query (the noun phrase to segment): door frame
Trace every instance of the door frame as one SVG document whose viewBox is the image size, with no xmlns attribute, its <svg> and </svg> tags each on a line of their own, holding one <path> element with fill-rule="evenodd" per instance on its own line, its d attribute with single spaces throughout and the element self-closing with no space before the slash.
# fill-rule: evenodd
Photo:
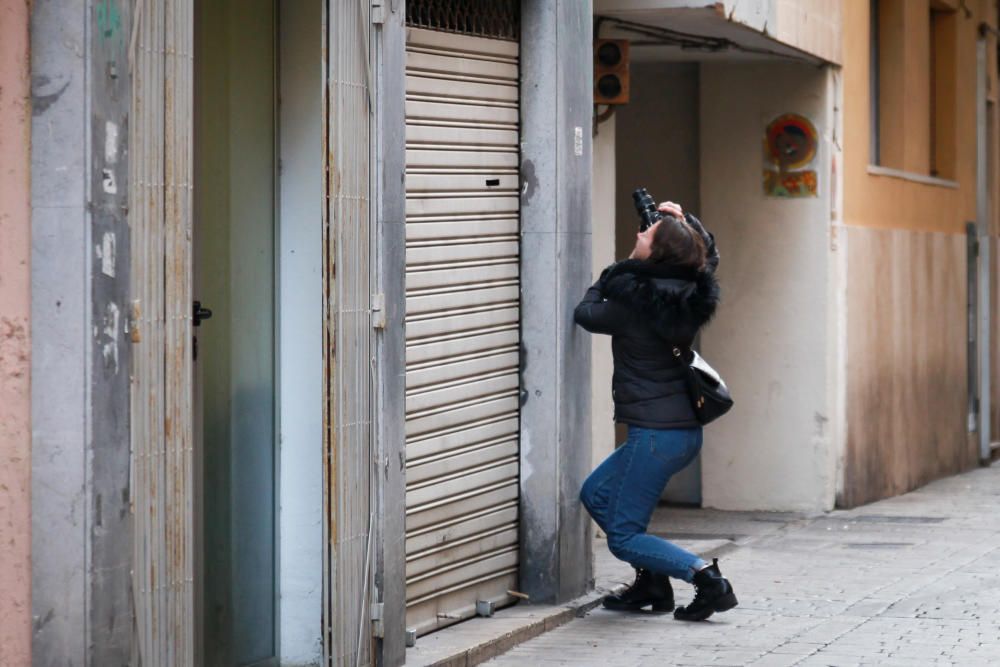
<svg viewBox="0 0 1000 667">
<path fill-rule="evenodd" d="M 292 3 L 276 3 L 276 43 L 275 154 L 279 168 L 275 170 L 276 386 L 276 564 L 278 601 L 276 619 L 279 656 L 293 664 L 318 662 L 322 658 L 323 504 L 323 270 L 323 205 L 324 195 L 322 19 L 324 0 L 308 0 Z M 311 29 L 310 41 L 302 38 Z"/>
</svg>

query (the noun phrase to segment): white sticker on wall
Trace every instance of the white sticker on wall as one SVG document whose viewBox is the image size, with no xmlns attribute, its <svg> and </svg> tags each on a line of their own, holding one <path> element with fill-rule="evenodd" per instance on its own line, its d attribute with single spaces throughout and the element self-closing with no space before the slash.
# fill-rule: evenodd
<svg viewBox="0 0 1000 667">
<path fill-rule="evenodd" d="M 116 164 L 118 157 L 118 126 L 113 122 L 109 121 L 106 123 L 105 146 L 105 161 L 109 164 Z"/>
<path fill-rule="evenodd" d="M 577 125 L 574 129 L 574 154 L 577 156 L 583 156 L 583 128 Z"/>
<path fill-rule="evenodd" d="M 107 168 L 102 170 L 102 183 L 103 191 L 108 194 L 117 194 L 117 186 L 115 176 L 113 170 Z"/>
<path fill-rule="evenodd" d="M 115 235 L 109 232 L 104 232 L 102 239 L 102 244 L 98 248 L 98 256 L 101 260 L 102 273 L 110 277 L 115 277 L 116 245 L 116 239 Z"/>
</svg>

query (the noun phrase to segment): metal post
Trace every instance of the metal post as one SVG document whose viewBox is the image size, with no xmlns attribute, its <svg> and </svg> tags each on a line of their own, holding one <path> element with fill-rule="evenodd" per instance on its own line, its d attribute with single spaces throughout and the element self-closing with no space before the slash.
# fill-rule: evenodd
<svg viewBox="0 0 1000 667">
<path fill-rule="evenodd" d="M 991 375 L 990 325 L 991 319 L 990 298 L 990 273 L 991 263 L 989 237 L 989 202 L 987 165 L 988 157 L 987 137 L 986 88 L 988 72 L 987 65 L 987 40 L 981 36 L 977 43 L 977 92 L 976 105 L 977 127 L 977 230 L 979 243 L 978 290 L 979 409 L 979 429 L 980 461 L 985 463 L 991 459 Z"/>
<path fill-rule="evenodd" d="M 383 3 L 383 22 L 375 33 L 376 59 L 374 68 L 376 113 L 375 147 L 377 158 L 373 179 L 378 190 L 375 198 L 378 214 L 376 229 L 378 244 L 376 255 L 378 282 L 376 291 L 382 295 L 383 327 L 376 334 L 378 366 L 377 388 L 378 418 L 376 423 L 378 447 L 377 458 L 380 469 L 377 501 L 379 524 L 377 535 L 375 583 L 382 608 L 375 658 L 379 667 L 393 667 L 404 664 L 406 647 L 411 645 L 405 623 L 405 350 L 405 162 L 405 12 L 402 2 Z"/>
<path fill-rule="evenodd" d="M 977 315 L 978 307 L 978 231 L 975 222 L 966 222 L 967 240 L 967 392 L 968 396 L 967 407 L 967 432 L 972 433 L 978 431 L 978 415 L 979 411 L 978 388 L 979 367 L 978 362 L 978 319 Z"/>
</svg>

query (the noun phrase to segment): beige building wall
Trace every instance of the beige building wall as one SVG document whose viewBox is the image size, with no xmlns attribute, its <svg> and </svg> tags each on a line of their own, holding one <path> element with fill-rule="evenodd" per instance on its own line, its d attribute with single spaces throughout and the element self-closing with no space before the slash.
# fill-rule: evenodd
<svg viewBox="0 0 1000 667">
<path fill-rule="evenodd" d="M 883 23 L 898 25 L 906 39 L 882 41 L 882 164 L 873 166 L 870 151 L 871 126 L 869 2 L 766 1 L 733 4 L 730 20 L 750 27 L 778 12 L 767 32 L 778 40 L 843 65 L 824 69 L 788 63 L 703 63 L 701 72 L 701 214 L 720 239 L 724 304 L 702 340 L 705 354 L 729 380 L 738 404 L 731 415 L 708 427 L 702 469 L 704 505 L 737 509 L 827 509 L 836 504 L 851 506 L 903 492 L 975 464 L 976 446 L 967 433 L 966 276 L 965 223 L 976 219 L 976 47 L 981 23 L 996 28 L 996 1 L 981 0 L 885 0 Z M 804 114 L 815 123 L 822 139 L 819 160 L 820 197 L 812 200 L 777 200 L 764 197 L 758 180 L 763 129 L 773 116 L 790 111 Z M 998 194 L 996 39 L 989 37 L 990 191 Z M 695 7 L 698 3 L 631 0 L 622 4 L 638 9 Z M 993 418 L 1000 424 L 997 385 L 1000 354 L 994 353 Z M 992 303 L 1000 308 L 1000 292 L 994 268 Z M 994 230 L 999 229 L 996 201 L 990 211 Z M 936 29 L 929 23 L 932 7 L 938 11 Z M 994 265 L 1000 243 L 993 238 Z"/>
<path fill-rule="evenodd" d="M 701 198 L 703 219 L 716 236 L 721 256 L 719 274 L 723 300 L 714 321 L 702 332 L 702 353 L 727 380 L 736 402 L 732 412 L 706 428 L 702 460 L 703 506 L 723 509 L 824 511 L 834 506 L 837 448 L 831 433 L 836 405 L 830 374 L 831 335 L 836 330 L 830 306 L 836 287 L 831 269 L 831 218 L 835 199 L 833 166 L 836 158 L 833 70 L 804 64 L 772 63 L 703 63 L 701 70 Z M 788 112 L 805 115 L 819 131 L 819 149 L 813 164 L 818 180 L 818 197 L 791 199 L 765 197 L 761 181 L 764 129 L 773 118 Z"/>
<path fill-rule="evenodd" d="M 592 208 L 592 270 L 595 281 L 603 269 L 617 259 L 615 252 L 616 140 L 616 120 L 613 116 L 597 127 L 598 132 L 593 141 L 593 156 L 591 202 Z M 616 442 L 611 382 L 613 367 L 610 336 L 592 335 L 591 369 L 592 443 L 592 457 L 591 468 L 595 467 L 614 450 Z"/>
<path fill-rule="evenodd" d="M 967 432 L 966 222 L 976 220 L 976 45 L 980 23 L 996 24 L 995 2 L 935 2 L 935 7 L 952 8 L 950 50 L 939 43 L 938 84 L 953 100 L 937 111 L 936 152 L 930 144 L 929 27 L 930 0 L 882 3 L 889 7 L 879 20 L 897 30 L 882 39 L 881 112 L 882 166 L 871 166 L 870 21 L 868 2 L 846 2 L 843 6 L 843 111 L 844 229 L 840 240 L 846 256 L 845 312 L 846 324 L 846 425 L 843 479 L 837 504 L 852 506 L 910 490 L 933 479 L 963 470 L 976 463 L 976 446 Z M 989 42 L 992 94 L 996 96 L 995 39 Z M 929 178 L 935 154 L 939 167 L 936 179 Z M 997 192 L 995 169 L 991 191 Z"/>
<path fill-rule="evenodd" d="M 25 2 L 1 2 L 0 7 L 0 537 L 0 661 L 0 665 L 13 667 L 31 664 L 31 545 L 30 522 L 31 513 L 30 330 L 30 193 L 29 189 L 31 108 L 30 104 L 28 23 L 30 4 Z"/>
<path fill-rule="evenodd" d="M 700 191 L 699 96 L 699 63 L 637 62 L 631 68 L 631 103 L 619 108 L 616 114 L 618 128 L 616 134 L 617 179 L 616 214 L 616 256 L 620 259 L 626 258 L 634 247 L 639 221 L 631 194 L 638 187 L 645 187 L 658 202 L 669 200 L 680 203 L 686 211 L 701 217 Z M 700 458 L 672 478 L 663 492 L 662 499 L 669 502 L 695 504 L 701 501 Z M 624 441 L 628 430 L 622 426 L 617 431 L 617 442 Z"/>
<path fill-rule="evenodd" d="M 825 510 L 834 506 L 840 448 L 836 429 L 842 423 L 838 366 L 837 256 L 832 251 L 840 181 L 836 113 L 838 69 L 780 59 L 750 62 L 735 59 L 701 63 L 645 62 L 632 64 L 632 102 L 617 111 L 617 256 L 621 256 L 634 240 L 635 214 L 631 207 L 630 189 L 643 184 L 659 199 L 673 198 L 698 214 L 720 240 L 723 302 L 715 321 L 702 332 L 702 352 L 725 376 L 737 398 L 735 410 L 707 428 L 700 469 L 700 495 L 703 506 L 739 510 Z M 810 117 L 820 133 L 821 147 L 814 165 L 820 180 L 820 196 L 808 199 L 776 199 L 765 197 L 761 182 L 762 141 L 767 123 L 787 111 Z M 840 2 L 783 3 L 762 1 L 732 4 L 727 20 L 774 35 L 780 24 L 786 43 L 836 62 L 840 56 Z M 657 8 L 681 18 L 683 9 L 700 10 L 706 3 L 631 0 L 619 4 L 654 20 Z M 694 69 L 693 88 L 678 96 L 676 79 L 685 67 Z M 670 165 L 651 168 L 649 155 L 677 157 Z M 679 124 L 676 114 L 679 107 L 692 112 Z M 600 225 L 595 202 L 595 235 Z M 599 373 L 594 374 L 595 387 L 603 381 Z"/>
<path fill-rule="evenodd" d="M 835 191 L 833 166 L 835 155 L 835 72 L 805 64 L 720 62 L 711 64 L 643 63 L 633 67 L 633 102 L 616 112 L 618 257 L 634 242 L 635 219 L 630 189 L 643 184 L 659 199 L 675 199 L 700 216 L 717 237 L 722 257 L 719 276 L 724 300 L 715 320 L 702 333 L 703 354 L 728 379 L 737 403 L 731 414 L 706 428 L 700 471 L 700 494 L 703 506 L 744 510 L 821 510 L 833 507 L 838 453 L 833 432 L 836 397 L 831 351 L 835 349 L 831 236 Z M 812 120 L 820 133 L 821 147 L 814 165 L 820 176 L 820 197 L 807 199 L 776 199 L 765 197 L 761 186 L 762 140 L 767 122 L 785 112 L 799 112 Z M 607 377 L 595 372 L 595 388 L 607 384 Z M 602 226 L 595 203 L 595 235 Z"/>
</svg>

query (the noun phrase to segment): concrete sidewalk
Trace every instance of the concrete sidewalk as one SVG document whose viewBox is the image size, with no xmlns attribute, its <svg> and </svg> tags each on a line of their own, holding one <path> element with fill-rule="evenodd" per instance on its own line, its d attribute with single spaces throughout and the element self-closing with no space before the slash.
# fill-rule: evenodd
<svg viewBox="0 0 1000 667">
<path fill-rule="evenodd" d="M 676 531 L 727 525 L 733 533 L 720 567 L 733 583 L 742 604 L 701 624 L 675 622 L 670 615 L 612 613 L 601 609 L 523 643 L 486 664 L 507 665 L 599 665 L 603 667 L 642 665 L 917 665 L 948 664 L 968 666 L 1000 665 L 1000 464 L 937 482 L 909 494 L 856 509 L 796 520 L 776 516 L 772 529 L 748 534 L 759 521 L 716 513 L 714 525 L 698 517 L 712 518 L 709 512 L 692 513 L 689 520 L 660 513 L 652 529 L 658 533 L 669 525 Z M 676 585 L 678 603 L 685 604 L 693 596 L 689 585 Z"/>
<path fill-rule="evenodd" d="M 524 602 L 498 611 L 492 618 L 475 618 L 419 638 L 415 647 L 407 649 L 406 666 L 467 667 L 481 663 L 535 637 L 550 631 L 586 614 L 598 606 L 603 596 L 632 582 L 633 568 L 611 556 L 603 539 L 598 537 L 595 541 L 595 591 L 564 605 L 541 605 Z M 750 512 L 746 513 L 660 507 L 656 512 L 649 529 L 704 557 L 720 556 L 768 536 L 775 536 L 806 520 L 804 516 L 795 514 Z"/>
<path fill-rule="evenodd" d="M 660 508 L 649 528 L 700 554 L 720 555 L 720 566 L 735 586 L 741 605 L 704 623 L 677 623 L 670 615 L 612 613 L 596 607 L 604 592 L 631 580 L 632 570 L 609 555 L 602 542 L 597 545 L 595 569 L 598 591 L 571 604 L 553 607 L 523 604 L 422 637 L 407 653 L 407 665 L 472 665 L 591 665 L 606 667 L 641 665 L 1000 665 L 1000 465 L 939 481 L 906 495 L 851 510 L 812 516 Z M 693 596 L 690 585 L 676 584 L 677 603 L 684 604 Z"/>
</svg>

